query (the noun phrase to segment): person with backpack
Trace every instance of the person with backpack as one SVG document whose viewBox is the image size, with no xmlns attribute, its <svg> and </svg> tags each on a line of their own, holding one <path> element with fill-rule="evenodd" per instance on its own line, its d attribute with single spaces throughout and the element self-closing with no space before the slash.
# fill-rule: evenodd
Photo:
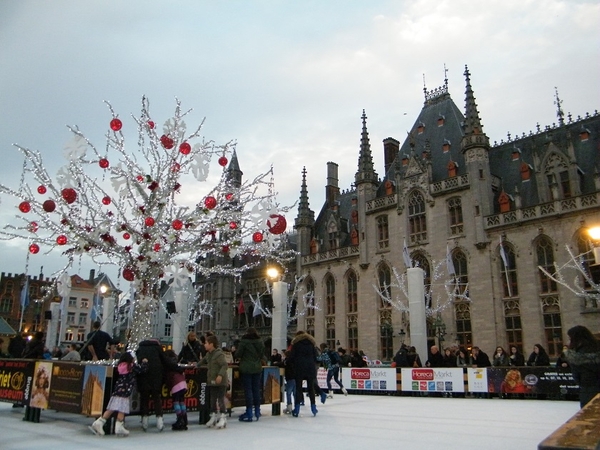
<svg viewBox="0 0 600 450">
<path fill-rule="evenodd" d="M 393 359 L 394 364 L 395 362 L 395 367 L 410 367 L 409 361 L 408 358 L 408 348 L 409 347 L 404 344 L 402 344 L 400 348 L 396 354 Z"/>
<path fill-rule="evenodd" d="M 344 395 L 347 395 L 347 391 L 344 387 L 339 377 L 340 371 L 340 366 L 341 358 L 338 352 L 333 350 L 329 350 L 327 344 L 323 343 L 320 346 L 321 354 L 318 358 L 323 364 L 323 365 L 327 370 L 327 378 L 326 378 L 328 390 L 327 398 L 333 398 L 333 391 L 331 383 L 332 377 L 337 384 L 338 384 Z"/>
</svg>

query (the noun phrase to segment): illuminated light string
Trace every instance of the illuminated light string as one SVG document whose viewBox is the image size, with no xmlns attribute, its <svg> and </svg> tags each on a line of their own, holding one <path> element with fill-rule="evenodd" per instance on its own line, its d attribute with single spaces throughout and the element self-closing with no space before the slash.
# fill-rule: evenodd
<svg viewBox="0 0 600 450">
<path fill-rule="evenodd" d="M 131 121 L 121 120 L 107 101 L 111 117 L 107 121 L 106 144 L 102 152 L 76 127 L 68 127 L 73 137 L 62 153 L 66 161 L 53 178 L 48 172 L 40 152 L 16 145 L 25 158 L 18 191 L 0 183 L 0 194 L 28 204 L 15 214 L 15 220 L 0 229 L 0 239 L 7 240 L 18 238 L 37 245 L 41 254 L 60 250 L 69 261 L 61 271 L 73 266 L 74 260 L 88 257 L 99 266 L 117 265 L 124 280 L 132 282 L 135 293 L 128 348 L 135 349 L 141 340 L 151 337 L 151 320 L 159 305 L 156 285 L 175 276 L 182 276 L 174 266 L 191 276 L 198 274 L 206 277 L 224 275 L 239 278 L 244 271 L 253 268 L 266 258 L 284 265 L 296 255 L 295 251 L 283 249 L 285 230 L 271 222 L 285 224 L 284 214 L 294 207 L 282 207 L 275 200 L 273 168 L 244 181 L 234 179 L 226 166 L 220 166 L 214 174 L 210 169 L 212 159 L 230 160 L 235 154 L 235 142 L 218 145 L 200 136 L 204 121 L 189 133 L 184 119 L 191 110 L 183 111 L 178 99 L 173 117 L 166 120 L 160 131 L 150 113 L 148 100 L 143 98 L 140 116 L 132 116 L 137 134 L 137 149 L 126 148 L 125 131 L 132 131 Z M 193 201 L 184 199 L 179 193 L 191 185 Z M 230 264 L 235 257 L 241 258 L 245 264 Z M 260 241 L 251 239 L 257 232 L 264 238 Z M 215 260 L 216 264 L 203 264 L 208 259 Z M 206 202 L 212 196 L 217 202 Z"/>
</svg>

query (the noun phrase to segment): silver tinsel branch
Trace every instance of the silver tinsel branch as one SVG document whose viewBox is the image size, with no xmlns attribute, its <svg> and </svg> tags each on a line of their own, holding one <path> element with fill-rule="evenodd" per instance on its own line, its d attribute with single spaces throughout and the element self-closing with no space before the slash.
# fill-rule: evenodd
<svg viewBox="0 0 600 450">
<path fill-rule="evenodd" d="M 461 283 L 457 277 L 452 276 L 440 281 L 444 276 L 444 272 L 442 266 L 446 264 L 446 261 L 437 262 L 433 261 L 433 272 L 431 275 L 432 283 L 425 286 L 425 297 L 424 299 L 426 316 L 432 317 L 438 314 L 457 301 L 471 301 L 469 296 L 468 283 Z M 381 287 L 373 283 L 373 288 L 381 299 L 399 311 L 405 313 L 409 313 L 409 302 L 406 272 L 400 274 L 396 268 L 392 267 L 393 276 L 395 281 L 391 281 L 389 285 Z M 393 287 L 398 293 L 392 298 L 391 293 Z M 443 286 L 443 292 L 440 290 Z"/>
</svg>

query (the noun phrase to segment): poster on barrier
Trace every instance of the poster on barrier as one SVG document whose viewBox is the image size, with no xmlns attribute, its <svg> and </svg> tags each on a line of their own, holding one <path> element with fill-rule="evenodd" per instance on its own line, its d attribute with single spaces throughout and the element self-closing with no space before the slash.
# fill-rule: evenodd
<svg viewBox="0 0 600 450">
<path fill-rule="evenodd" d="M 36 361 L 35 366 L 29 401 L 28 405 L 32 407 L 43 409 L 48 409 L 50 390 L 52 382 L 52 362 L 46 361 Z"/>
<path fill-rule="evenodd" d="M 3 359 L 0 362 L 0 401 L 4 402 L 19 403 L 28 403 L 29 395 L 25 396 L 26 392 L 29 394 L 33 377 L 35 362 L 31 360 Z M 29 384 L 29 391 L 25 389 L 27 384 Z"/>
<path fill-rule="evenodd" d="M 487 393 L 489 388 L 488 387 L 487 368 L 467 368 L 468 388 L 469 392 L 478 392 Z"/>
<path fill-rule="evenodd" d="M 105 394 L 111 394 L 105 390 L 111 390 L 111 385 L 110 380 L 112 377 L 114 367 L 92 364 L 85 365 L 83 387 L 81 406 L 81 413 L 88 416 L 97 416 L 103 413 L 104 402 Z"/>
<path fill-rule="evenodd" d="M 263 367 L 263 398 L 262 403 L 267 404 L 279 402 L 281 401 L 281 392 L 280 371 L 279 367 L 274 366 L 272 367 Z"/>
<path fill-rule="evenodd" d="M 487 369 L 488 388 L 490 392 L 495 393 L 544 394 L 556 396 L 578 395 L 579 387 L 573 378 L 571 372 L 559 371 L 552 367 L 496 367 Z"/>
<path fill-rule="evenodd" d="M 81 414 L 82 391 L 84 379 L 85 366 L 80 365 L 79 363 L 57 362 L 52 362 L 52 388 L 50 389 L 48 407 L 58 411 Z"/>
<path fill-rule="evenodd" d="M 396 380 L 396 368 L 344 368 L 342 371 L 342 382 L 347 389 L 370 391 L 397 391 Z"/>
<path fill-rule="evenodd" d="M 401 368 L 402 382 L 402 391 L 421 392 L 464 392 L 463 368 Z"/>
</svg>

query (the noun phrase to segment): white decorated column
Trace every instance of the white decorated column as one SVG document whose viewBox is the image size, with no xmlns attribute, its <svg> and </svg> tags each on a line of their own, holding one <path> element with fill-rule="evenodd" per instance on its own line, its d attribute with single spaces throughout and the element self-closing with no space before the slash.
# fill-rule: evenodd
<svg viewBox="0 0 600 450">
<path fill-rule="evenodd" d="M 103 312 L 101 330 L 106 332 L 112 336 L 114 331 L 114 319 L 115 303 L 115 299 L 112 293 L 109 295 L 103 297 Z"/>
<path fill-rule="evenodd" d="M 60 303 L 54 302 L 50 302 L 49 309 L 51 313 L 51 318 L 48 322 L 46 332 L 45 346 L 50 350 L 57 346 L 60 341 L 58 338 L 59 327 L 60 309 Z"/>
<path fill-rule="evenodd" d="M 273 283 L 272 294 L 273 301 L 272 322 L 272 349 L 277 349 L 280 353 L 287 348 L 287 321 L 288 317 L 287 304 L 287 283 L 280 281 L 276 281 Z"/>
<path fill-rule="evenodd" d="M 172 324 L 172 333 L 173 339 L 172 344 L 172 348 L 177 354 L 181 350 L 183 342 L 184 342 L 186 333 L 186 328 L 184 325 L 186 320 L 187 308 L 187 292 L 183 290 L 178 290 L 174 292 L 174 299 L 176 312 L 171 314 Z"/>
<path fill-rule="evenodd" d="M 420 357 L 423 364 L 428 359 L 427 338 L 426 318 L 425 307 L 424 274 L 422 268 L 407 268 L 408 291 L 410 320 L 410 335 L 411 345 L 415 347 L 417 352 Z"/>
</svg>

